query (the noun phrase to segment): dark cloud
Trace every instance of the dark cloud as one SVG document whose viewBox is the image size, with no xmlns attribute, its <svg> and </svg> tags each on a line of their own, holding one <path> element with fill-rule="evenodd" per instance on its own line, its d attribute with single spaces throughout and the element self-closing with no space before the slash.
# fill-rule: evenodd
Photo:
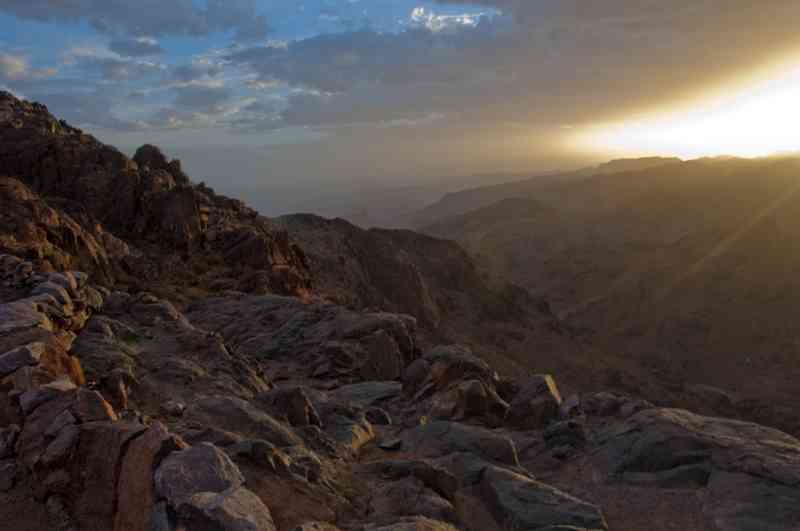
<svg viewBox="0 0 800 531">
<path fill-rule="evenodd" d="M 254 83 L 284 83 L 304 90 L 303 94 L 291 97 L 281 119 L 288 125 L 321 125 L 360 121 L 415 120 L 435 112 L 478 123 L 524 122 L 557 125 L 598 118 L 671 100 L 743 73 L 800 43 L 796 28 L 800 18 L 800 4 L 793 0 L 773 0 L 764 4 L 737 0 L 677 1 L 633 0 L 586 1 L 472 0 L 472 4 L 495 8 L 502 13 L 440 31 L 424 25 L 393 33 L 364 30 L 317 36 L 279 46 L 253 46 L 234 51 L 225 58 L 232 65 L 244 68 L 258 78 Z"/>
<path fill-rule="evenodd" d="M 144 57 L 163 54 L 165 51 L 155 39 L 144 37 L 133 39 L 115 39 L 110 42 L 109 46 L 110 50 L 124 57 Z"/>
<path fill-rule="evenodd" d="M 170 35 L 205 36 L 215 32 L 232 30 L 236 32 L 238 39 L 246 41 L 264 38 L 267 33 L 267 20 L 258 12 L 256 0 L 209 0 L 202 6 L 191 0 L 1 0 L 0 10 L 24 19 L 52 22 L 78 22 L 85 21 L 101 32 L 118 35 L 149 36 L 156 37 Z"/>
</svg>

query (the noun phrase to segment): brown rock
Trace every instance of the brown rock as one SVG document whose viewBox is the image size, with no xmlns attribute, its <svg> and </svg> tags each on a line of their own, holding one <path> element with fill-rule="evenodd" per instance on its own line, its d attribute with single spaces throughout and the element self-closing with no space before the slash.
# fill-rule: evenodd
<svg viewBox="0 0 800 531">
<path fill-rule="evenodd" d="M 180 438 L 169 433 L 161 423 L 154 423 L 146 432 L 134 440 L 130 445 L 123 460 L 117 489 L 120 494 L 118 508 L 114 523 L 114 531 L 151 531 L 153 525 L 152 521 L 156 499 L 154 489 L 154 473 L 163 458 L 172 452 L 181 450 L 187 447 Z"/>
<path fill-rule="evenodd" d="M 117 489 L 124 452 L 130 441 L 145 431 L 145 427 L 140 424 L 100 422 L 90 422 L 80 426 L 79 444 L 70 468 L 73 485 L 73 514 L 82 531 L 108 531 L 114 528 L 116 503 L 119 497 Z"/>
</svg>

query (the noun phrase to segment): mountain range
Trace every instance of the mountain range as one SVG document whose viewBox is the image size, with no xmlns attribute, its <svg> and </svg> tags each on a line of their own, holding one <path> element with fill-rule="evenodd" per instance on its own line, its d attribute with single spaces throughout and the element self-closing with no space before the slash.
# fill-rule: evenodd
<svg viewBox="0 0 800 531">
<path fill-rule="evenodd" d="M 47 108 L 0 91 L 0 520 L 7 529 L 77 531 L 577 531 L 733 531 L 795 529 L 800 525 L 800 443 L 791 413 L 793 282 L 792 227 L 798 163 L 795 159 L 681 161 L 670 159 L 618 161 L 599 168 L 499 187 L 449 196 L 419 216 L 428 234 L 408 230 L 362 229 L 346 221 L 302 214 L 271 218 L 192 179 L 156 146 L 144 145 L 131 158 L 50 114 Z"/>
</svg>

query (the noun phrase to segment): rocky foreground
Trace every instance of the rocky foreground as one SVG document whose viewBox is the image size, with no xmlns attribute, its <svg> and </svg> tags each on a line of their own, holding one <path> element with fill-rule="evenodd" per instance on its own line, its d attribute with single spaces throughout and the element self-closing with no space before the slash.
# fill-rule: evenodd
<svg viewBox="0 0 800 531">
<path fill-rule="evenodd" d="M 194 185 L 154 147 L 143 147 L 132 160 L 50 116 L 43 107 L 0 96 L 0 217 L 0 522 L 14 530 L 447 531 L 643 531 L 766 531 L 800 529 L 800 440 L 755 424 L 658 407 L 635 397 L 602 392 L 562 393 L 553 377 L 528 371 L 505 377 L 467 347 L 443 342 L 459 322 L 475 323 L 501 310 L 523 324 L 524 296 L 494 298 L 468 265 L 437 281 L 437 265 L 462 263 L 457 246 L 403 232 L 341 235 L 351 229 L 305 217 L 271 221 L 201 185 Z M 401 293 L 381 272 L 395 272 L 410 283 Z M 558 322 L 527 328 L 528 334 L 556 334 Z M 490 304 L 476 308 L 466 289 L 473 286 Z M 333 262 L 343 263 L 343 274 L 335 275 Z M 450 315 L 475 312 L 462 322 Z"/>
</svg>

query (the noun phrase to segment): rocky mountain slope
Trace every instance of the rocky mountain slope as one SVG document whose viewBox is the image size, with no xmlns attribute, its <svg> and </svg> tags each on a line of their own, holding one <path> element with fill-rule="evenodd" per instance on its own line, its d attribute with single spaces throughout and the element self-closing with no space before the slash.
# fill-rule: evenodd
<svg viewBox="0 0 800 531">
<path fill-rule="evenodd" d="M 457 326 L 502 330 L 509 335 L 530 326 L 530 336 L 569 338 L 545 307 L 530 315 L 529 298 L 519 293 L 503 301 L 454 244 L 406 232 L 358 231 L 353 226 L 308 216 L 266 220 L 182 176 L 176 163 L 164 163 L 159 151 L 145 146 L 133 162 L 60 123 L 60 133 L 38 126 L 50 119 L 44 108 L 3 95 L 0 134 L 9 134 L 23 151 L 15 153 L 2 144 L 3 160 L 29 160 L 22 146 L 47 146 L 53 161 L 80 160 L 80 165 L 56 164 L 55 175 L 31 158 L 28 176 L 23 166 L 0 166 L 0 520 L 6 528 L 33 531 L 745 531 L 750 529 L 783 530 L 800 526 L 800 441 L 773 428 L 663 408 L 634 396 L 590 391 L 561 393 L 555 380 L 533 365 L 504 376 L 466 345 L 438 344 Z M 91 190 L 133 196 L 128 224 L 103 207 L 104 199 L 83 202 L 68 182 L 92 197 Z M 558 352 L 522 354 L 544 367 Z M 469 329 L 458 332 L 485 350 L 491 344 Z M 562 379 L 561 391 L 578 385 Z"/>
<path fill-rule="evenodd" d="M 667 396 L 697 408 L 709 403 L 726 403 L 725 414 L 737 414 L 797 433 L 795 380 L 799 373 L 796 329 L 793 320 L 800 298 L 796 277 L 800 256 L 792 243 L 800 209 L 800 161 L 794 157 L 756 160 L 706 159 L 561 184 L 559 193 L 526 196 L 507 200 L 430 226 L 428 233 L 457 240 L 476 256 L 483 268 L 516 282 L 550 301 L 556 313 L 576 328 L 589 331 L 585 339 L 604 352 L 619 352 L 615 365 L 622 373 L 617 379 L 655 397 Z"/>
</svg>

